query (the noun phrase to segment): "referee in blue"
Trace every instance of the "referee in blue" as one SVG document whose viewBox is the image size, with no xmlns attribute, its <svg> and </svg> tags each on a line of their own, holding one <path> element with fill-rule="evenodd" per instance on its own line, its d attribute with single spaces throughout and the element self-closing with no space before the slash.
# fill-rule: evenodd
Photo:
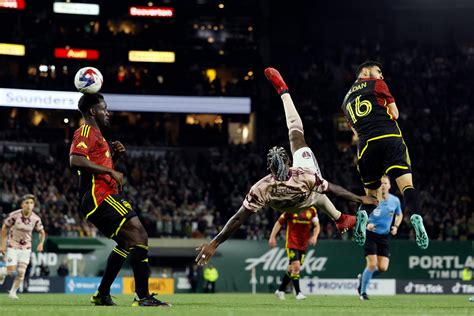
<svg viewBox="0 0 474 316">
<path fill-rule="evenodd" d="M 382 199 L 377 207 L 369 216 L 368 221 L 366 235 L 367 239 L 364 248 L 367 265 L 362 274 L 358 274 L 359 283 L 358 290 L 359 296 L 361 300 L 368 300 L 367 289 L 369 283 L 372 277 L 379 273 L 384 272 L 388 270 L 390 253 L 389 246 L 389 233 L 393 235 L 397 234 L 398 228 L 402 221 L 403 217 L 399 198 L 389 193 L 391 186 L 389 176 L 384 176 L 381 180 L 381 185 L 380 189 L 382 193 Z M 393 219 L 395 214 L 395 221 Z"/>
</svg>

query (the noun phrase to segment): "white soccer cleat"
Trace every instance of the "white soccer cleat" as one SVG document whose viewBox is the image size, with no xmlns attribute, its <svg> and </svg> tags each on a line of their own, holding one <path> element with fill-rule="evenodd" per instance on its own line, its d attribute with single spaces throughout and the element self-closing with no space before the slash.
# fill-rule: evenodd
<svg viewBox="0 0 474 316">
<path fill-rule="evenodd" d="M 10 291 L 7 293 L 9 293 L 8 296 L 10 299 L 14 299 L 15 300 L 19 299 L 19 298 L 16 293 L 14 293 Z"/>
<path fill-rule="evenodd" d="M 297 296 L 296 294 L 296 299 L 299 300 L 303 300 L 307 298 L 304 294 L 300 292 L 300 294 L 299 292 Z"/>
<path fill-rule="evenodd" d="M 278 298 L 281 300 L 285 300 L 285 292 L 283 291 L 279 291 L 278 288 L 275 292 L 275 294 L 277 297 Z"/>
</svg>

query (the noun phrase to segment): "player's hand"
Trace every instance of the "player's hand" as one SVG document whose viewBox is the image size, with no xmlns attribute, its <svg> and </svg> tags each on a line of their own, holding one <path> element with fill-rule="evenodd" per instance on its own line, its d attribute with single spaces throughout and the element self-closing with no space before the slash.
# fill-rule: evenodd
<svg viewBox="0 0 474 316">
<path fill-rule="evenodd" d="M 121 191 L 122 189 L 124 180 L 123 175 L 121 172 L 115 170 L 111 170 L 110 175 L 117 183 L 118 185 L 118 190 Z"/>
<path fill-rule="evenodd" d="M 368 223 L 366 228 L 368 229 L 366 230 L 373 231 L 375 230 L 375 225 L 371 223 Z"/>
<path fill-rule="evenodd" d="M 111 142 L 113 153 L 114 158 L 118 158 L 125 154 L 126 150 L 125 146 L 120 142 L 118 141 L 115 141 Z"/>
<path fill-rule="evenodd" d="M 398 231 L 398 227 L 394 226 L 391 226 L 390 232 L 392 235 L 396 235 Z"/>
<path fill-rule="evenodd" d="M 39 252 L 43 252 L 43 244 L 41 243 L 37 245 L 37 251 Z"/>
<path fill-rule="evenodd" d="M 207 264 L 214 254 L 217 248 L 212 242 L 208 244 L 202 244 L 198 247 L 195 249 L 200 252 L 199 253 L 196 258 L 195 260 L 197 264 L 202 266 L 203 265 Z"/>
<path fill-rule="evenodd" d="M 274 248 L 275 247 L 277 243 L 276 238 L 272 237 L 271 236 L 268 243 L 271 248 Z"/>
<path fill-rule="evenodd" d="M 362 205 L 363 204 L 375 205 L 378 206 L 379 202 L 377 198 L 372 196 L 361 196 L 362 201 Z"/>
<path fill-rule="evenodd" d="M 317 242 L 317 238 L 316 236 L 312 236 L 309 240 L 309 244 L 312 246 L 315 246 Z"/>
</svg>

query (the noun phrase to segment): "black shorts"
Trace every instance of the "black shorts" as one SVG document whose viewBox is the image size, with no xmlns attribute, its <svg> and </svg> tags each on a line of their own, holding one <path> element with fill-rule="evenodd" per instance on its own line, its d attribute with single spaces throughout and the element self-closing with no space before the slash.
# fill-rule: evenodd
<svg viewBox="0 0 474 316">
<path fill-rule="evenodd" d="M 366 145 L 358 150 L 358 164 L 357 168 L 362 179 L 363 184 L 365 188 L 374 190 L 380 187 L 382 175 L 388 175 L 395 179 L 404 174 L 411 173 L 411 165 L 407 147 L 402 137 L 388 137 L 375 140 L 369 140 Z"/>
<path fill-rule="evenodd" d="M 300 261 L 301 265 L 303 264 L 306 252 L 306 251 L 289 248 L 286 249 L 287 256 L 289 260 L 290 264 L 294 261 Z"/>
<path fill-rule="evenodd" d="M 137 216 L 136 212 L 132 208 L 130 204 L 119 194 L 114 194 L 107 196 L 105 200 L 96 207 L 92 198 L 91 194 L 85 194 L 81 206 L 81 212 L 86 219 L 97 227 L 102 234 L 109 238 L 112 238 L 117 235 L 124 223 L 131 218 Z"/>
<path fill-rule="evenodd" d="M 390 257 L 389 236 L 375 233 L 370 231 L 366 231 L 366 241 L 364 247 L 365 256 L 372 255 L 382 256 L 386 257 Z"/>
</svg>

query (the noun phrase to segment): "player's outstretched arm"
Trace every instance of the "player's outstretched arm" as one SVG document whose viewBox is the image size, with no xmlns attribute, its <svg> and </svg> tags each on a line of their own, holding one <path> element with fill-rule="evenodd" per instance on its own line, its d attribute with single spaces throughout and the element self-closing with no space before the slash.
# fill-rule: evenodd
<svg viewBox="0 0 474 316">
<path fill-rule="evenodd" d="M 278 220 L 277 220 L 274 225 L 269 238 L 269 246 L 272 248 L 276 246 L 276 237 L 282 226 Z"/>
<path fill-rule="evenodd" d="M 364 204 L 369 204 L 378 205 L 378 201 L 376 198 L 369 196 L 359 196 L 353 193 L 338 185 L 328 182 L 328 187 L 325 193 L 332 193 L 335 195 L 345 199 L 349 201 L 351 201 Z"/>
<path fill-rule="evenodd" d="M 208 263 L 208 262 L 214 254 L 218 246 L 230 237 L 246 220 L 250 216 L 255 213 L 241 206 L 237 213 L 232 216 L 228 221 L 220 233 L 208 244 L 203 244 L 196 249 L 199 253 L 195 260 L 199 265 L 203 265 Z"/>
</svg>

